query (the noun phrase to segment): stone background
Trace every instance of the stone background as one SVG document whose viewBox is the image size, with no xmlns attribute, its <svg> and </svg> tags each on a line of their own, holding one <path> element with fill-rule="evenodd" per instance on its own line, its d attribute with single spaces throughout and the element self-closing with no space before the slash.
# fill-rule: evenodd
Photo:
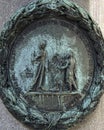
<svg viewBox="0 0 104 130">
<path fill-rule="evenodd" d="M 104 130 L 104 96 L 102 96 L 102 97 L 99 104 L 97 108 L 91 115 L 87 116 L 86 120 L 84 120 L 84 121 L 73 128 L 69 129 L 72 130 Z M 104 35 L 104 0 L 71 0 L 75 2 L 76 2 L 81 6 L 87 10 L 99 25 L 100 26 L 103 33 Z M 13 15 L 14 12 L 22 6 L 28 4 L 30 1 L 34 1 L 32 0 L 0 0 L 0 32 L 2 28 L 4 23 L 8 20 L 11 15 Z M 3 104 L 1 100 L 0 101 L 0 130 L 30 130 L 30 129 L 23 125 L 14 118 L 8 111 Z"/>
</svg>

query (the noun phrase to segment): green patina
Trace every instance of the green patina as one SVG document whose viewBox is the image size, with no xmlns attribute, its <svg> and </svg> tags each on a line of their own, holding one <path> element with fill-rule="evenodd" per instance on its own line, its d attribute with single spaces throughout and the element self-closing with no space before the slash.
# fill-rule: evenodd
<svg viewBox="0 0 104 130">
<path fill-rule="evenodd" d="M 100 30 L 96 23 L 94 22 L 87 12 L 77 5 L 67 0 L 39 0 L 37 1 L 32 3 L 22 8 L 6 23 L 2 32 L 1 31 L 0 40 L 0 90 L 1 96 L 4 102 L 4 103 L 11 113 L 16 116 L 16 118 L 23 122 L 24 123 L 29 125 L 36 129 L 53 130 L 58 129 L 66 129 L 71 126 L 72 126 L 76 123 L 82 119 L 82 117 L 94 110 L 96 105 L 98 104 L 99 99 L 103 92 L 104 88 L 104 80 L 102 75 L 104 72 L 104 40 L 103 38 Z M 43 113 L 29 105 L 26 101 L 23 96 L 19 94 L 19 90 L 15 88 L 15 90 L 10 84 L 7 78 L 6 73 L 7 75 L 7 70 L 5 69 L 7 64 L 8 50 L 9 46 L 11 46 L 13 42 L 19 34 L 25 27 L 29 25 L 35 20 L 45 18 L 49 16 L 50 13 L 52 17 L 56 16 L 61 17 L 61 16 L 69 20 L 71 20 L 79 25 L 81 29 L 85 30 L 89 37 L 92 41 L 92 43 L 96 57 L 96 67 L 94 81 L 93 85 L 90 87 L 89 91 L 86 96 L 80 104 L 72 109 L 63 113 L 54 113 L 53 115 L 49 113 Z M 50 120 L 50 118 L 54 119 L 53 123 Z"/>
</svg>

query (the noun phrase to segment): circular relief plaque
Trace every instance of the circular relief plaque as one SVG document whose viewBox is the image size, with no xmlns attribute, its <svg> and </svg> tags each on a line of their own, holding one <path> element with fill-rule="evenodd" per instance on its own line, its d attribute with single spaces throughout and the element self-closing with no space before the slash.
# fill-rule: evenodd
<svg viewBox="0 0 104 130">
<path fill-rule="evenodd" d="M 82 119 L 82 117 L 92 111 L 96 106 L 103 91 L 103 86 L 104 84 L 103 79 L 104 67 L 103 69 L 104 61 L 104 41 L 101 33 L 98 27 L 91 18 L 86 11 L 85 11 L 77 5 L 66 0 L 60 0 L 45 1 L 41 0 L 30 4 L 24 7 L 17 12 L 5 26 L 4 30 L 1 32 L 0 41 L 0 85 L 2 98 L 6 106 L 13 115 L 18 119 L 24 123 L 29 125 L 36 129 L 54 130 L 57 129 L 66 129 Z"/>
</svg>

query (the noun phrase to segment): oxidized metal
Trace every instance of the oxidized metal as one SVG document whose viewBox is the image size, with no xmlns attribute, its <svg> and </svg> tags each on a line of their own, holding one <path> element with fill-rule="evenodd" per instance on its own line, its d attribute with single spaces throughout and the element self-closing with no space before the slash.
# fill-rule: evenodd
<svg viewBox="0 0 104 130">
<path fill-rule="evenodd" d="M 1 96 L 6 106 L 13 115 L 18 119 L 24 123 L 29 125 L 36 129 L 54 129 L 66 129 L 72 126 L 77 122 L 81 120 L 83 116 L 94 110 L 103 92 L 104 82 L 103 76 L 104 70 L 104 40 L 102 36 L 101 32 L 99 28 L 86 11 L 74 3 L 70 2 L 66 0 L 53 0 L 49 1 L 45 0 L 38 0 L 37 2 L 31 3 L 17 12 L 5 26 L 4 30 L 1 32 L 0 41 L 0 80 Z"/>
</svg>

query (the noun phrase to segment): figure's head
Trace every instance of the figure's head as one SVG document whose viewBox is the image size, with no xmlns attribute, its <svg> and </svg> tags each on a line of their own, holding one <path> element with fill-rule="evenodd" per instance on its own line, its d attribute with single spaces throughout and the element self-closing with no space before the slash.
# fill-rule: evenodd
<svg viewBox="0 0 104 130">
<path fill-rule="evenodd" d="M 70 54 L 68 53 L 69 54 L 64 54 L 64 58 L 63 56 L 64 59 L 69 59 L 70 58 Z"/>
<path fill-rule="evenodd" d="M 74 53 L 71 51 L 69 53 L 65 53 L 63 56 L 63 59 L 71 59 L 69 58 L 74 57 Z"/>
<path fill-rule="evenodd" d="M 39 46 L 39 49 L 42 50 L 44 50 L 46 46 L 46 41 L 42 42 Z"/>
<path fill-rule="evenodd" d="M 74 54 L 71 50 L 69 54 L 71 58 L 72 56 L 73 58 Z"/>
</svg>

